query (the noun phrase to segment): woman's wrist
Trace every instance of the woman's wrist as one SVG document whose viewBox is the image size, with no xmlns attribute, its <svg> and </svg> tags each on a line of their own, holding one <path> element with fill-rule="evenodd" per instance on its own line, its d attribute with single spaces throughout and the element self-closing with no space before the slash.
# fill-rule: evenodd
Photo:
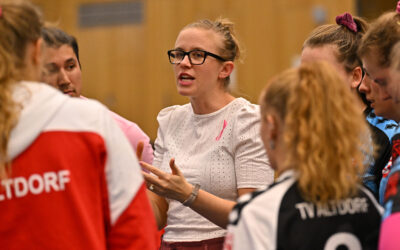
<svg viewBox="0 0 400 250">
<path fill-rule="evenodd" d="M 189 207 L 196 199 L 198 195 L 200 187 L 200 184 L 196 184 L 193 186 L 192 184 L 192 190 L 190 194 L 182 203 L 184 205 Z"/>
<path fill-rule="evenodd" d="M 176 199 L 178 201 L 182 203 L 189 197 L 194 187 L 195 186 L 191 184 L 187 182 L 186 181 L 185 187 L 181 190 L 183 191 L 179 193 L 180 197 Z"/>
</svg>

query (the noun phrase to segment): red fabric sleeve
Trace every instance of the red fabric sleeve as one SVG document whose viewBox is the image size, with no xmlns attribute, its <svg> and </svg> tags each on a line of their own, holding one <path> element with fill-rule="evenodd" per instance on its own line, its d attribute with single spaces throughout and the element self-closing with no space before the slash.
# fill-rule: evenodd
<svg viewBox="0 0 400 250">
<path fill-rule="evenodd" d="M 156 223 L 153 212 L 146 193 L 146 185 L 143 183 L 132 201 L 126 209 L 120 216 L 116 222 L 112 227 L 107 238 L 108 248 L 111 249 L 136 249 L 157 249 L 158 241 L 159 241 Z"/>
</svg>

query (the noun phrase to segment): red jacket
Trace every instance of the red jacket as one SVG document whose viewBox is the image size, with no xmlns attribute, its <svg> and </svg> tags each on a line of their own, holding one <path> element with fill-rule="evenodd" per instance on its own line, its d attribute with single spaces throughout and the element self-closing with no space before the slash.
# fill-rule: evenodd
<svg viewBox="0 0 400 250">
<path fill-rule="evenodd" d="M 1 181 L 0 189 L 0 247 L 4 249 L 156 249 L 156 225 L 138 163 L 126 138 L 111 117 L 108 110 L 97 102 L 68 97 L 43 84 L 20 82 L 13 93 L 18 101 L 23 101 L 23 107 L 18 123 L 12 132 L 8 148 L 9 155 L 12 160 L 10 178 Z"/>
</svg>

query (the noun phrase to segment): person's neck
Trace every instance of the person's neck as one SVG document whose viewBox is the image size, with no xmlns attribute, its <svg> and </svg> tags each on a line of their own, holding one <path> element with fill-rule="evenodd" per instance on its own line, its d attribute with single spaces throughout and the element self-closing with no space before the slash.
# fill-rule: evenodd
<svg viewBox="0 0 400 250">
<path fill-rule="evenodd" d="M 359 113 L 365 113 L 363 112 L 367 109 L 367 105 L 360 99 L 362 98 L 357 98 L 357 100 L 355 104 L 357 109 L 361 112 Z"/>
<path fill-rule="evenodd" d="M 390 119 L 394 120 L 398 125 L 400 122 L 400 107 L 395 109 L 395 114 L 392 115 L 394 116 Z M 398 106 L 400 105 L 396 105 L 396 107 Z"/>
<path fill-rule="evenodd" d="M 25 65 L 23 69 L 21 69 L 21 79 L 27 81 L 34 81 L 39 82 L 41 77 L 41 69 L 40 60 L 39 60 L 34 56 L 36 53 L 36 45 L 32 43 L 29 43 L 26 48 L 24 63 Z"/>
<path fill-rule="evenodd" d="M 22 80 L 27 81 L 38 82 L 40 81 L 40 77 L 39 77 L 37 72 L 33 69 L 28 69 L 28 68 L 22 73 L 21 78 Z"/>
<path fill-rule="evenodd" d="M 225 92 L 220 92 L 199 97 L 191 97 L 190 100 L 193 110 L 195 114 L 208 114 L 219 110 L 228 104 L 233 100 L 236 99 L 229 92 L 223 91 Z"/>
</svg>

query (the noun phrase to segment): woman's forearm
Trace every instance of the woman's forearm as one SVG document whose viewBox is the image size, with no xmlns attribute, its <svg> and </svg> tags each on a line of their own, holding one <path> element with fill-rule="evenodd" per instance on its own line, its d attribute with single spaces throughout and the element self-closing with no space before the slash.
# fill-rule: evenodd
<svg viewBox="0 0 400 250">
<path fill-rule="evenodd" d="M 236 203 L 236 202 L 231 201 L 220 198 L 207 192 L 203 190 L 199 190 L 198 196 L 194 202 L 190 206 L 190 208 L 198 213 L 210 221 L 219 226 L 223 228 L 227 228 L 229 214 Z"/>
<path fill-rule="evenodd" d="M 198 196 L 195 200 L 190 206 L 190 208 L 220 227 L 225 228 L 227 227 L 229 220 L 229 215 L 233 207 L 235 206 L 236 202 L 223 199 L 214 195 L 203 190 L 199 190 Z M 252 188 L 245 188 L 243 189 L 238 189 L 239 196 L 256 190 Z"/>
<path fill-rule="evenodd" d="M 168 204 L 164 198 L 159 196 L 151 191 L 147 190 L 147 194 L 153 210 L 154 216 L 156 220 L 158 227 L 159 231 L 160 230 L 166 226 L 167 216 Z"/>
</svg>

